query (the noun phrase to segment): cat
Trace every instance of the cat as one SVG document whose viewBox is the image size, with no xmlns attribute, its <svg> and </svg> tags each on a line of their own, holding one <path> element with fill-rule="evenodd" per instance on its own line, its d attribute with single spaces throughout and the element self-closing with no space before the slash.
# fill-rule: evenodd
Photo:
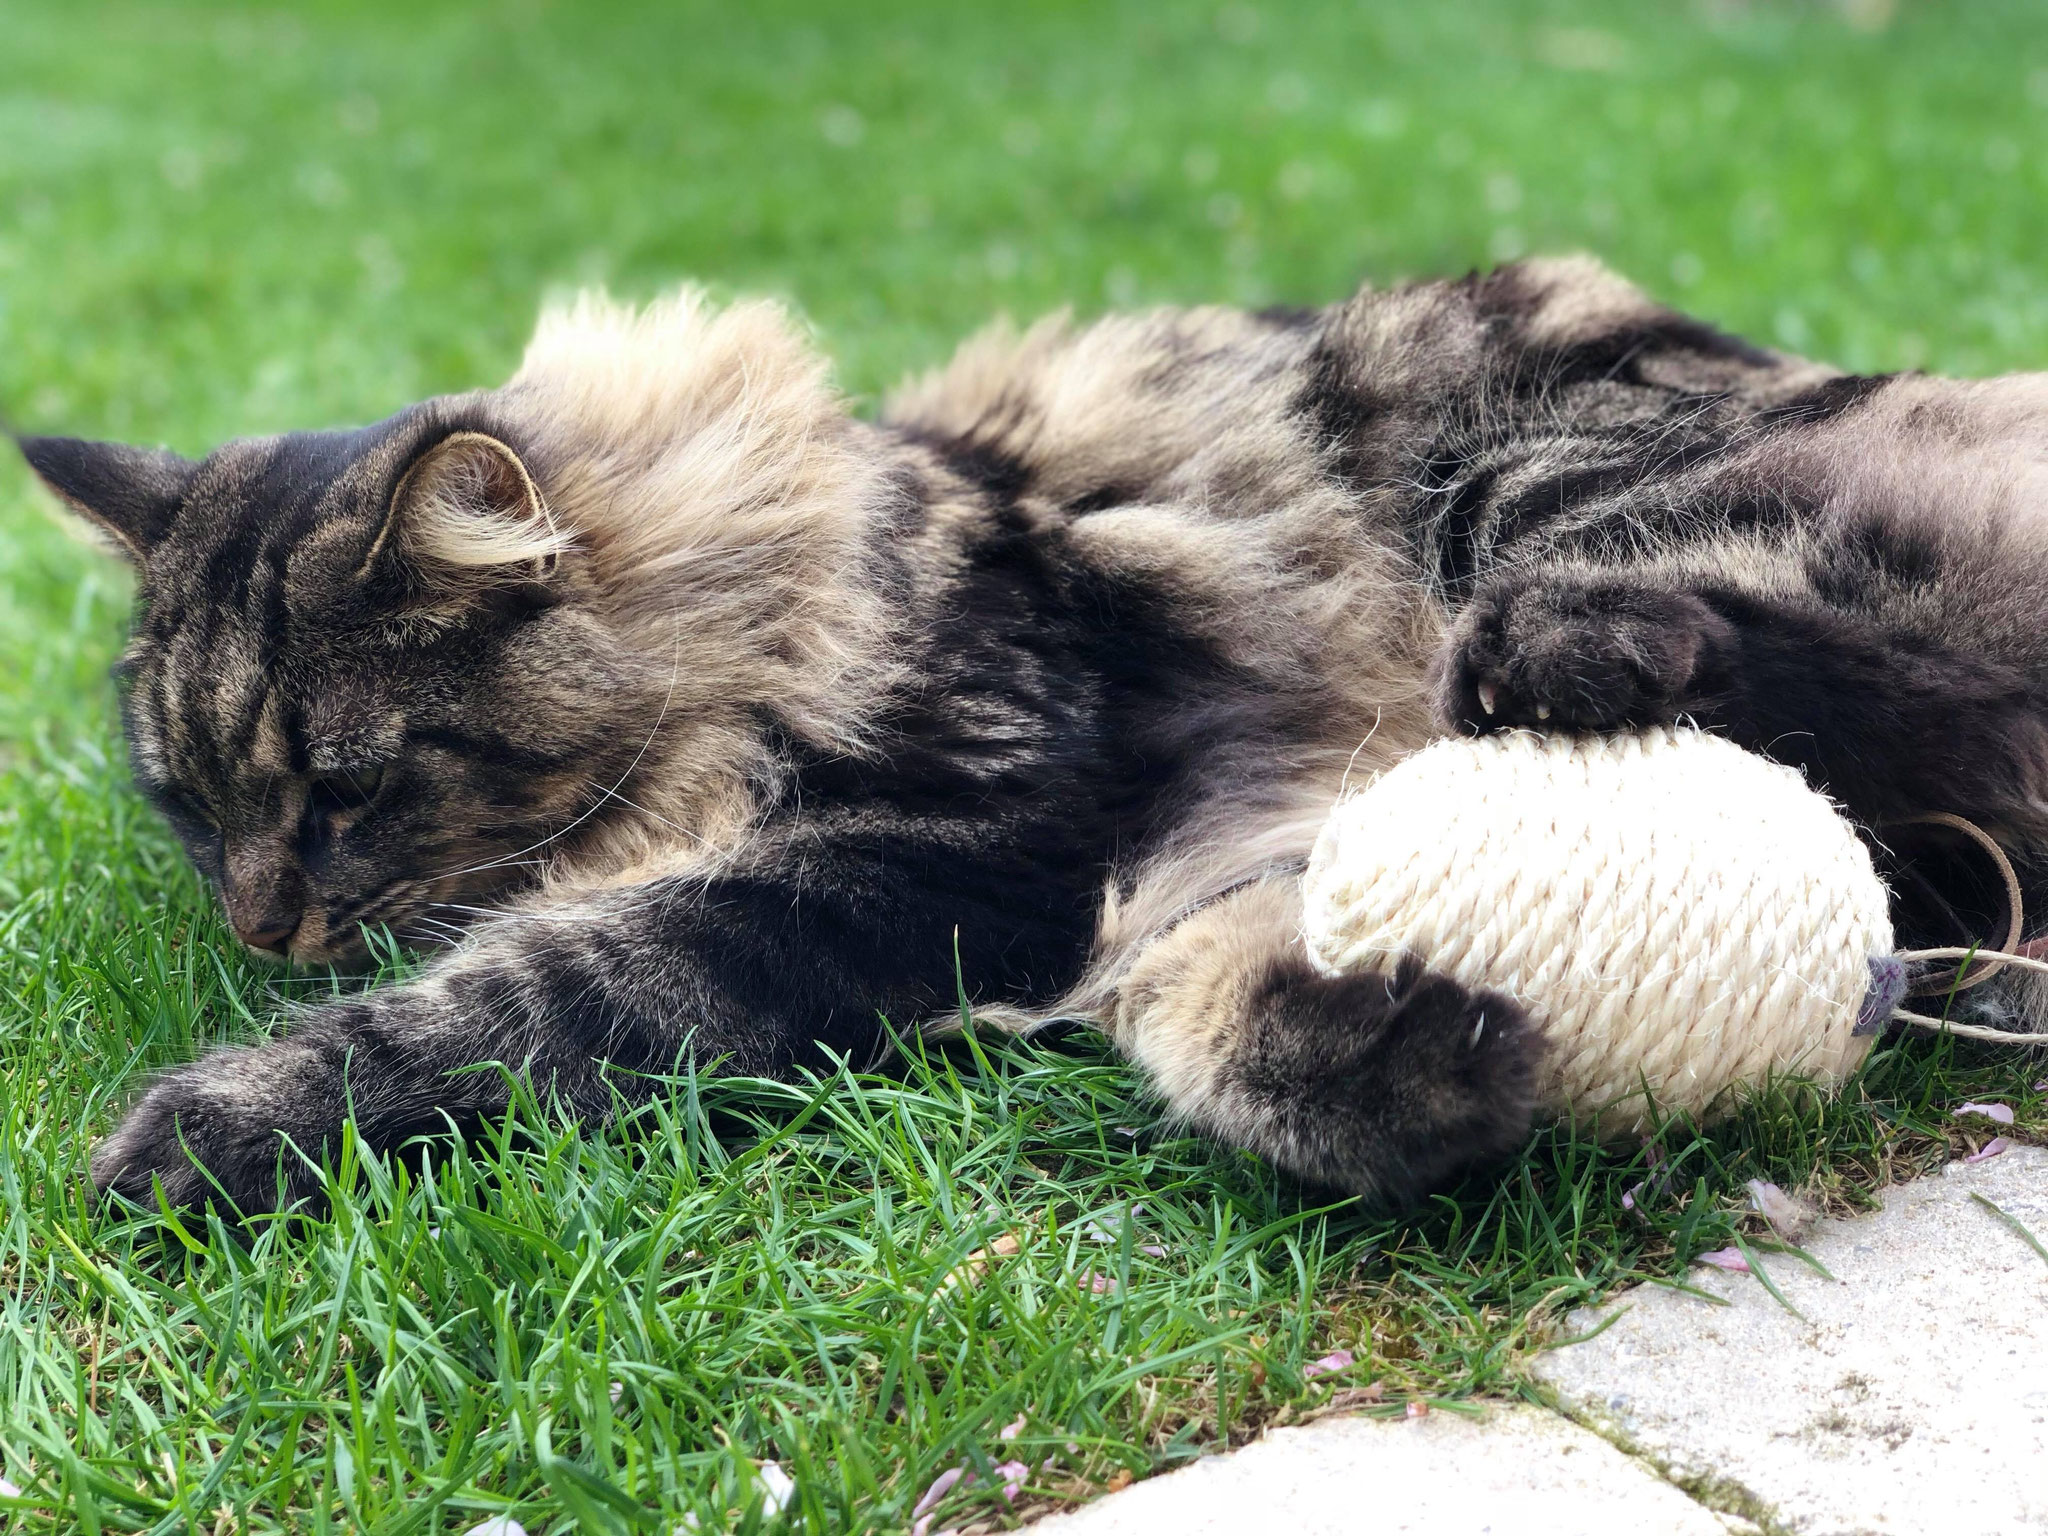
<svg viewBox="0 0 2048 1536">
<path fill-rule="evenodd" d="M 1450 731 L 1620 728 L 1686 717 L 1803 769 L 1872 831 L 1940 810 L 1995 828 L 2035 885 L 2048 835 L 2048 381 L 1859 377 L 1751 345 L 1661 307 L 1586 257 L 1375 290 L 1323 309 L 1179 309 L 987 331 L 862 420 L 783 310 L 684 293 L 635 311 L 592 295 L 547 313 L 509 384 L 419 404 L 369 428 L 233 442 L 204 458 L 47 436 L 20 440 L 34 472 L 133 561 L 140 587 L 132 638 L 117 669 L 135 782 L 171 823 L 250 949 L 304 966 L 360 963 L 368 927 L 439 952 L 414 979 L 315 1006 L 278 1039 L 215 1052 L 161 1076 L 91 1156 L 100 1189 L 260 1211 L 314 1194 L 345 1117 L 378 1149 L 503 1113 L 510 1067 L 574 1115 L 603 1116 L 688 1059 L 745 1075 L 881 1060 L 889 1033 L 947 1015 L 961 985 L 989 1020 L 1095 1019 L 1181 1120 L 1310 1180 L 1398 1207 L 1512 1155 L 1528 1138 L 1545 1040 L 1516 1004 L 1421 969 L 1332 977 L 1310 965 L 1298 933 L 1300 868 L 1339 789 Z M 1950 880 L 1920 877 L 1919 920 L 1982 919 Z M 2019 983 L 1991 1008 L 2034 1007 Z"/>
</svg>

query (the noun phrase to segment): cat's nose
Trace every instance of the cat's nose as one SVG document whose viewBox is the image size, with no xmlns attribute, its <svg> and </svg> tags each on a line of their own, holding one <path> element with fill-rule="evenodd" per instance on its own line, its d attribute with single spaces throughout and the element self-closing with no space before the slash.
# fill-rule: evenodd
<svg viewBox="0 0 2048 1536">
<path fill-rule="evenodd" d="M 235 932 L 243 943 L 253 948 L 283 954 L 288 950 L 290 940 L 297 931 L 299 920 L 297 916 L 270 915 L 247 925 L 240 921 L 234 923 Z"/>
<path fill-rule="evenodd" d="M 261 850 L 231 849 L 226 859 L 222 889 L 226 914 L 238 938 L 251 948 L 283 955 L 300 925 L 305 906 L 304 883 L 295 871 L 277 861 L 264 857 Z"/>
</svg>

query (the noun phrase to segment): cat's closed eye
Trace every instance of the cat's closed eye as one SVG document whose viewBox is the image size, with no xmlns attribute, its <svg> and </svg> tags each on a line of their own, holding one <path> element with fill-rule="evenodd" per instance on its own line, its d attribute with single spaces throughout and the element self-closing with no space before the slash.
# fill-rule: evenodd
<svg viewBox="0 0 2048 1536">
<path fill-rule="evenodd" d="M 385 765 L 376 764 L 317 776 L 307 785 L 307 814 L 335 829 L 350 823 L 371 808 L 385 780 Z"/>
<path fill-rule="evenodd" d="M 151 786 L 150 796 L 202 868 L 215 868 L 222 853 L 222 836 L 220 820 L 209 805 L 196 794 L 176 786 Z"/>
<path fill-rule="evenodd" d="M 188 823 L 210 834 L 219 834 L 219 820 L 207 804 L 197 796 L 181 789 L 169 788 L 158 791 L 156 797 L 158 804 L 173 821 Z"/>
</svg>

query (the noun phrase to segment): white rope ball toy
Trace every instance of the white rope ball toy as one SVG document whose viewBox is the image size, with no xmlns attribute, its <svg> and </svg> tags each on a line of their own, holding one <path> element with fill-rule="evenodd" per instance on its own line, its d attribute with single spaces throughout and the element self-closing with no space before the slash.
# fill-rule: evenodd
<svg viewBox="0 0 2048 1536">
<path fill-rule="evenodd" d="M 1391 969 L 1407 954 L 1468 986 L 1497 989 L 1524 1005 L 1550 1042 L 1542 1102 L 1612 1136 L 1648 1129 L 1657 1111 L 1707 1112 L 1732 1107 L 1729 1088 L 1789 1073 L 1836 1085 L 1859 1065 L 1906 992 L 1906 960 L 1966 957 L 1971 951 L 1929 950 L 1896 957 L 1886 888 L 1847 819 L 1797 772 L 1695 729 L 1676 727 L 1608 737 L 1546 736 L 1526 731 L 1439 740 L 1340 800 L 1323 829 L 1304 877 L 1304 934 L 1311 959 L 1328 973 Z M 1956 1026 L 1958 1032 L 2015 1040 L 2030 1038 Z"/>
</svg>

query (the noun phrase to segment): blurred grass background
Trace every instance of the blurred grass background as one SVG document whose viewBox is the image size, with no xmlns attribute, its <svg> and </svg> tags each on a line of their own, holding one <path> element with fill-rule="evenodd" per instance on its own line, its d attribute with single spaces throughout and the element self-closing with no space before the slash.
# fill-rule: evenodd
<svg viewBox="0 0 2048 1536">
<path fill-rule="evenodd" d="M 425 394 L 497 382 L 511 367 L 543 293 L 590 282 L 641 298 L 680 279 L 785 296 L 806 314 L 864 402 L 993 314 L 1168 302 L 1325 303 L 1353 288 L 1544 251 L 1591 249 L 1666 299 L 1743 333 L 1857 369 L 2009 370 L 2048 360 L 2048 8 L 2018 0 L 1597 0 L 1326 3 L 756 4 L 92 4 L 0 0 L 0 409 L 15 426 L 206 448 L 225 436 L 372 419 Z M 125 614 L 126 577 L 59 529 L 11 457 L 0 468 L 0 1472 L 29 1490 L 10 1518 L 25 1529 L 454 1530 L 501 1506 L 552 1530 L 760 1526 L 755 1458 L 801 1468 L 805 1493 L 781 1518 L 805 1529 L 897 1529 L 938 1468 L 1004 1455 L 994 1426 L 1030 1408 L 1023 1446 L 1065 1457 L 1018 1507 L 963 1487 L 960 1518 L 1000 1519 L 1169 1462 L 1327 1394 L 1300 1362 L 1341 1343 L 1396 1397 L 1514 1391 L 1514 1355 L 1550 1310 L 1730 1238 L 1744 1177 L 1769 1176 L 1840 1202 L 1952 1150 L 1943 1109 L 1965 1093 L 2029 1100 L 2021 1067 L 1959 1065 L 1944 1046 L 1889 1053 L 1850 1108 L 1783 1100 L 1694 1146 L 1663 1210 L 1627 1218 L 1617 1203 L 1643 1162 L 1546 1136 L 1508 1178 L 1405 1222 L 1324 1216 L 1243 1160 L 1104 1128 L 1150 1125 L 1126 1074 L 1093 1056 L 1019 1047 L 922 1066 L 797 1133 L 772 1093 L 728 1092 L 771 1138 L 734 1168 L 683 1119 L 652 1134 L 487 1148 L 474 1181 L 429 1191 L 382 1184 L 317 1230 L 187 1244 L 82 1204 L 77 1158 L 140 1072 L 272 1015 L 265 979 L 229 952 L 200 888 L 125 787 L 106 672 Z M 950 1321 L 912 1305 L 991 1232 L 1037 1229 L 994 1312 Z M 1122 1241 L 1116 1305 L 1093 1300 L 1091 1217 L 1148 1201 L 1173 1254 L 1151 1268 Z M 708 1270 L 624 1303 L 634 1243 L 672 1228 Z"/>
</svg>

